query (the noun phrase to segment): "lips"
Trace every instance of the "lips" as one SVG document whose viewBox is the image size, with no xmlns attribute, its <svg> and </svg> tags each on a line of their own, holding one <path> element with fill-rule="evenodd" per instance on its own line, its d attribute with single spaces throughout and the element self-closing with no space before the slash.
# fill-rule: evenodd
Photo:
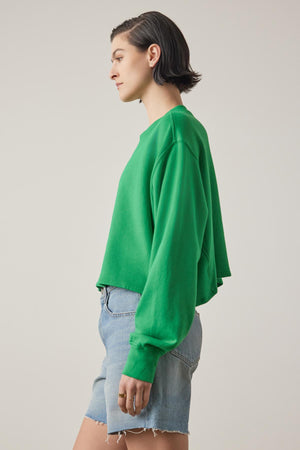
<svg viewBox="0 0 300 450">
<path fill-rule="evenodd" d="M 124 83 L 116 83 L 116 87 L 118 88 L 119 86 L 123 84 Z"/>
</svg>

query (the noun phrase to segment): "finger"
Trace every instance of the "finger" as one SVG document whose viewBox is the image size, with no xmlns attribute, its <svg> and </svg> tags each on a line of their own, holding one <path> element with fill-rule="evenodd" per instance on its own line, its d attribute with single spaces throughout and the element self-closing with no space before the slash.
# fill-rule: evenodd
<svg viewBox="0 0 300 450">
<path fill-rule="evenodd" d="M 120 398 L 119 396 L 118 403 L 118 404 L 120 408 L 122 411 L 122 412 L 126 413 L 128 412 L 126 406 L 126 398 Z"/>
<path fill-rule="evenodd" d="M 135 413 L 133 405 L 135 393 L 134 391 L 127 391 L 126 402 L 126 408 L 129 414 L 133 416 L 135 416 Z"/>
<path fill-rule="evenodd" d="M 120 408 L 123 411 L 121 412 L 127 413 L 126 402 L 126 397 L 122 397 L 118 396 L 118 404 Z M 125 393 L 125 388 L 120 387 L 119 390 L 120 393 Z"/>
<path fill-rule="evenodd" d="M 144 389 L 143 396 L 142 409 L 144 409 L 147 405 L 149 401 L 150 396 L 151 386 L 148 386 Z"/>
<path fill-rule="evenodd" d="M 138 389 L 136 393 L 135 400 L 135 411 L 136 415 L 139 415 L 141 411 L 143 402 L 143 394 L 144 390 L 142 389 Z"/>
</svg>

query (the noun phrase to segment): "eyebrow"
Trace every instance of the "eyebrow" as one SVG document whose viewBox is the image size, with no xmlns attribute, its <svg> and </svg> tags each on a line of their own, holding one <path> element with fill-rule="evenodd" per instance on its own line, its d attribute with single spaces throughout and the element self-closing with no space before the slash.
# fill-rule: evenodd
<svg viewBox="0 0 300 450">
<path fill-rule="evenodd" d="M 112 58 L 113 58 L 116 52 L 120 50 L 121 51 L 126 51 L 124 50 L 126 49 L 118 48 L 115 50 L 114 51 L 112 55 Z M 112 63 L 112 59 L 111 60 Z"/>
</svg>

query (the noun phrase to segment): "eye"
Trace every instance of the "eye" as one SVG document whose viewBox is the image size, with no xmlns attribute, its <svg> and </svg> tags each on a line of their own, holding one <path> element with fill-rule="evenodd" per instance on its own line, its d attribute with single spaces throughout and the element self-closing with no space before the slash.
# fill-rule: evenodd
<svg viewBox="0 0 300 450">
<path fill-rule="evenodd" d="M 122 57 L 116 57 L 118 58 L 114 58 L 114 60 L 120 60 L 124 58 Z M 112 63 L 115 61 L 111 60 L 111 64 Z"/>
</svg>

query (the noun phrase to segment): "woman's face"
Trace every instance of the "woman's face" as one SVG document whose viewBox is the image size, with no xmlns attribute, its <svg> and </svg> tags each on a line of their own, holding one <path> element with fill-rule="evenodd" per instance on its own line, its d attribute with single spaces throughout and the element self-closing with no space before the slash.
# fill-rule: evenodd
<svg viewBox="0 0 300 450">
<path fill-rule="evenodd" d="M 151 64 L 149 58 L 150 54 L 148 51 L 142 52 L 128 42 L 123 33 L 115 36 L 111 44 L 111 55 L 112 67 L 109 75 L 115 84 L 121 83 L 118 88 L 120 99 L 124 102 L 128 102 L 140 99 L 153 80 Z"/>
</svg>

